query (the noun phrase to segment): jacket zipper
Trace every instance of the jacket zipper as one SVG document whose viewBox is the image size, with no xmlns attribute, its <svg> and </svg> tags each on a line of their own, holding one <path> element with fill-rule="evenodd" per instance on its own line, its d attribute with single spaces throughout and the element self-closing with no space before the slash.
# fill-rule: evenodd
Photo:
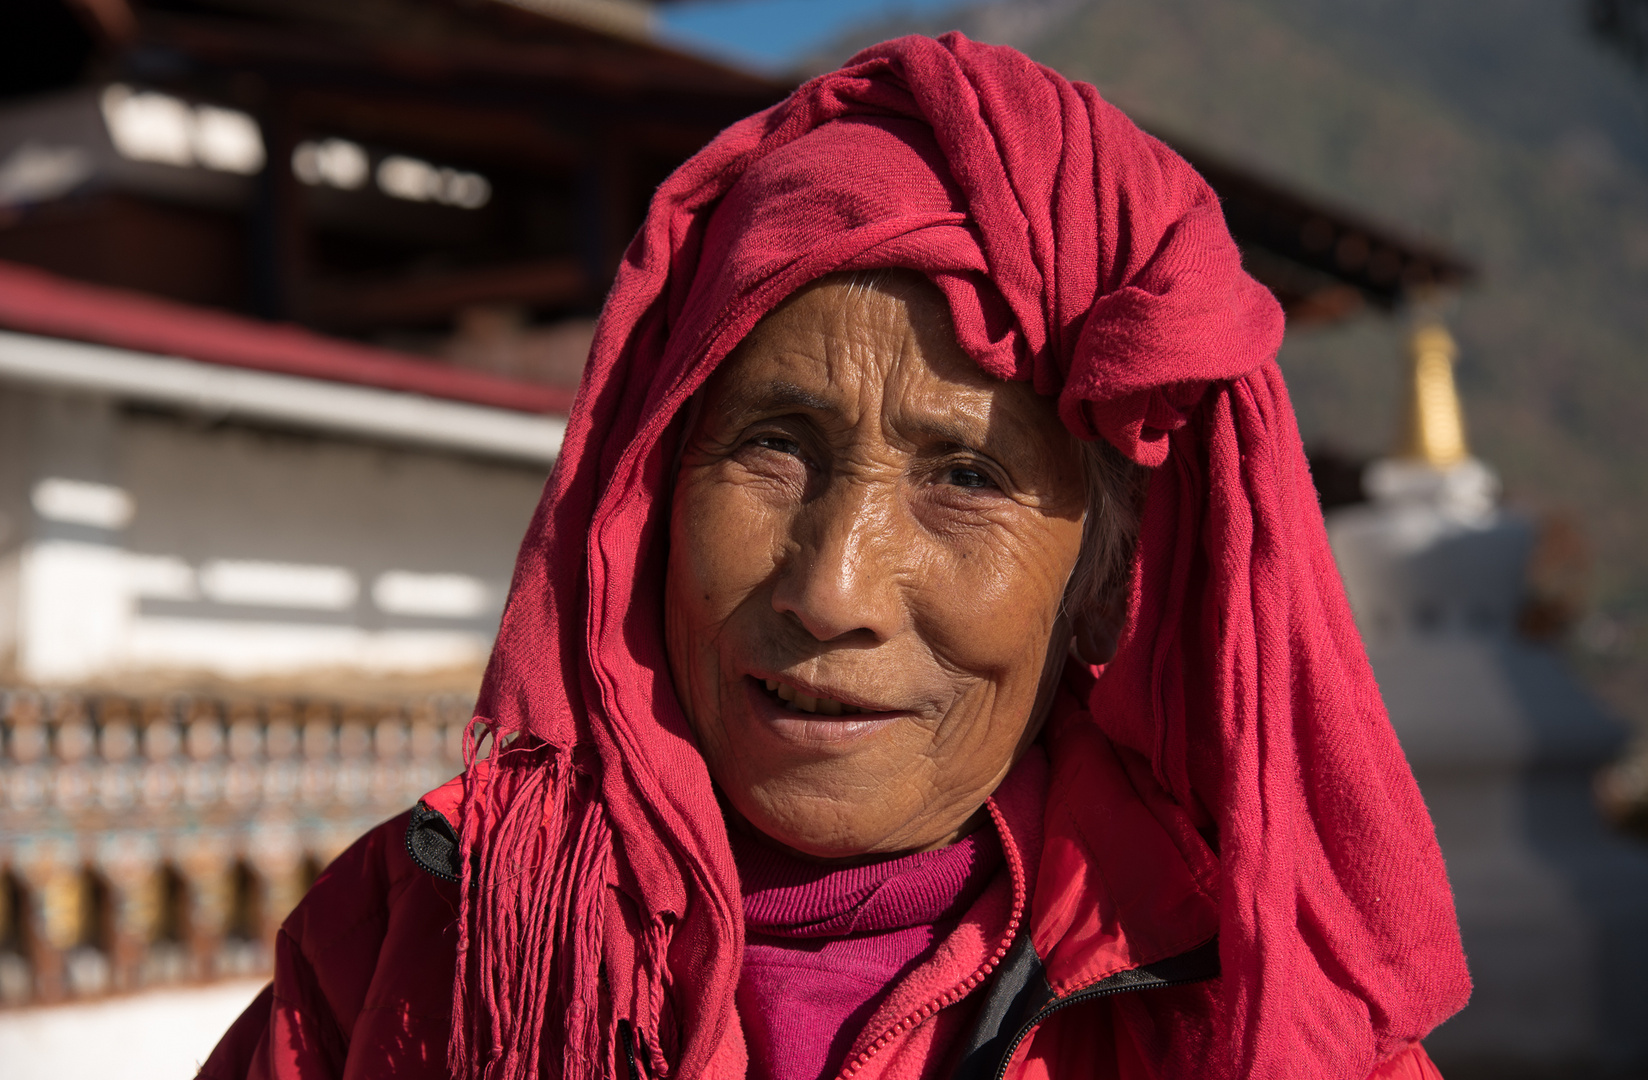
<svg viewBox="0 0 1648 1080">
<path fill-rule="evenodd" d="M 629 1080 L 648 1080 L 644 1066 L 640 1064 L 638 1050 L 638 1041 L 634 1027 L 627 1019 L 618 1019 L 617 1030 L 627 1063 Z"/>
<path fill-rule="evenodd" d="M 1034 1030 L 1053 1014 L 1069 1006 L 1104 997 L 1145 990 L 1162 988 L 1206 981 L 1207 975 L 1192 975 L 1175 979 L 1165 979 L 1142 985 L 1124 985 L 1105 987 L 1102 982 L 1061 998 L 1046 1006 L 1029 1019 L 1018 1031 L 1004 1053 L 995 1075 L 995 1080 L 1004 1080 L 1011 1061 L 1019 1048 Z"/>
<path fill-rule="evenodd" d="M 1003 816 L 992 798 L 985 802 L 1014 874 L 1014 906 L 1003 942 L 996 953 L 969 978 L 902 1019 L 882 1035 L 907 1032 L 913 1025 L 909 1021 L 923 1022 L 940 1009 L 947 1007 L 969 994 L 995 970 L 1006 956 L 1016 936 L 1027 905 L 1027 891 L 1017 849 Z M 884 1043 L 879 1040 L 856 1058 L 846 1062 L 835 1080 L 851 1080 L 883 1047 Z M 957 988 L 963 991 L 956 996 Z"/>
</svg>

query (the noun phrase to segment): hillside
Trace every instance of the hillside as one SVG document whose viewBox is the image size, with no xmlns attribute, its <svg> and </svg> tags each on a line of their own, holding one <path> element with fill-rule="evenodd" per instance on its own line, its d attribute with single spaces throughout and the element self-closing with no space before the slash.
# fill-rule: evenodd
<svg viewBox="0 0 1648 1080">
<path fill-rule="evenodd" d="M 1579 0 L 1011 0 L 964 11 L 941 24 L 869 27 L 818 60 L 820 65 L 895 32 L 959 27 L 976 38 L 1015 45 L 1070 76 L 1090 81 L 1142 123 L 1321 197 L 1447 244 L 1476 262 L 1483 275 L 1449 313 L 1464 352 L 1459 371 L 1474 450 L 1502 471 L 1510 502 L 1534 514 L 1576 523 L 1591 552 L 1590 615 L 1569 643 L 1584 672 L 1615 706 L 1648 730 L 1648 82 L 1588 36 Z M 1370 316 L 1340 328 L 1292 331 L 1281 355 L 1307 441 L 1368 455 L 1387 447 L 1397 431 L 1402 324 Z"/>
</svg>

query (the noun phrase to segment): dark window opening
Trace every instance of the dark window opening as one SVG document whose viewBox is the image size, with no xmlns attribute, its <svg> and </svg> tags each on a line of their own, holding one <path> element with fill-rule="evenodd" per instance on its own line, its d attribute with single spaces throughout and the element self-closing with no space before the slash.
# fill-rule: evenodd
<svg viewBox="0 0 1648 1080">
<path fill-rule="evenodd" d="M 156 943 L 181 944 L 186 941 L 190 927 L 189 908 L 190 899 L 189 888 L 185 880 L 175 867 L 168 864 L 160 869 L 159 894 L 159 915 L 155 937 Z"/>
<path fill-rule="evenodd" d="M 88 28 L 63 0 L 6 0 L 0 7 L 0 98 L 38 94 L 69 87 L 77 82 L 95 50 L 96 42 Z"/>
<path fill-rule="evenodd" d="M 232 879 L 230 905 L 225 932 L 228 938 L 247 941 L 259 941 L 262 935 L 264 900 L 262 878 L 244 861 L 237 861 L 231 871 Z"/>
</svg>

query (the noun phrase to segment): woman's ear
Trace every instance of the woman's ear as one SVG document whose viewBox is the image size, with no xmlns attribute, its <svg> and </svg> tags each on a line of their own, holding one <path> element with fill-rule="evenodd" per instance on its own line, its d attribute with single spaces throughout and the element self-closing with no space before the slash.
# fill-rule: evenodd
<svg viewBox="0 0 1648 1080">
<path fill-rule="evenodd" d="M 1125 620 L 1125 591 L 1112 589 L 1112 595 L 1102 604 L 1076 615 L 1072 621 L 1073 636 L 1070 647 L 1071 655 L 1084 665 L 1099 666 L 1108 663 L 1116 654 Z"/>
</svg>

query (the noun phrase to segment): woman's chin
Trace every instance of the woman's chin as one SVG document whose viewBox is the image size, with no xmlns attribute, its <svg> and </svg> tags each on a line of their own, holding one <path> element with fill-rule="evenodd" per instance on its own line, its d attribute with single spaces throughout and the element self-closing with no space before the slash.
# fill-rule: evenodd
<svg viewBox="0 0 1648 1080">
<path fill-rule="evenodd" d="M 804 860 L 822 862 L 846 862 L 884 857 L 881 848 L 886 839 L 863 829 L 859 823 L 847 820 L 834 822 L 834 828 L 820 828 L 824 823 L 816 819 L 795 820 L 788 815 L 768 815 L 758 803 L 751 806 L 748 813 L 739 813 L 744 831 L 762 843 Z"/>
<path fill-rule="evenodd" d="M 871 812 L 861 800 L 832 799 L 817 791 L 770 791 L 745 793 L 746 798 L 729 800 L 732 804 L 745 803 L 745 809 L 730 806 L 739 822 L 737 828 L 761 842 L 807 861 L 848 864 L 876 860 L 947 845 L 970 829 L 968 820 L 957 823 L 927 819 L 910 806 L 908 818 L 894 812 L 890 817 Z M 793 811 L 798 804 L 812 807 L 815 812 L 799 817 Z M 834 804 L 835 812 L 819 811 L 820 806 Z"/>
</svg>

